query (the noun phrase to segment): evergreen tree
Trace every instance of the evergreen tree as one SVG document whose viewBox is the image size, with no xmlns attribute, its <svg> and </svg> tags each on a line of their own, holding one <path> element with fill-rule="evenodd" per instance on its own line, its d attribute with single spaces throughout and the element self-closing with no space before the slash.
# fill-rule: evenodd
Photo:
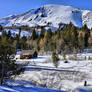
<svg viewBox="0 0 92 92">
<path fill-rule="evenodd" d="M 21 35 L 21 28 L 19 28 L 19 39 Z"/>
<path fill-rule="evenodd" d="M 57 30 L 57 37 L 58 39 L 61 38 L 61 34 L 60 30 Z"/>
<path fill-rule="evenodd" d="M 8 35 L 6 36 L 11 37 L 11 33 L 9 29 L 8 34 Z"/>
<path fill-rule="evenodd" d="M 24 35 L 22 38 L 21 37 L 19 43 L 20 49 L 27 49 L 27 42 L 26 44 L 27 39 Z"/>
<path fill-rule="evenodd" d="M 66 28 L 64 28 L 61 35 L 61 40 L 62 38 L 64 47 L 67 46 L 70 50 L 71 52 L 73 49 L 73 47 L 76 47 L 77 49 L 78 45 L 78 33 L 76 27 L 74 27 L 71 23 L 67 25 Z"/>
<path fill-rule="evenodd" d="M 15 43 L 16 48 L 17 49 L 15 50 L 20 49 L 20 45 L 19 44 L 20 38 L 18 34 L 16 34 L 15 41 L 16 45 Z"/>
<path fill-rule="evenodd" d="M 2 39 L 0 42 L 0 76 L 1 74 L 0 79 L 0 85 L 2 85 L 5 81 L 7 79 L 11 78 L 12 74 L 13 75 L 19 74 L 22 70 L 23 69 L 18 67 L 20 66 L 16 64 L 15 61 L 12 56 L 13 55 L 15 54 L 15 50 L 13 46 L 11 45 L 13 44 L 8 43 L 7 39 L 5 38 L 7 37 L 3 38 Z"/>
<path fill-rule="evenodd" d="M 40 40 L 42 38 L 44 38 L 45 33 L 45 29 L 42 27 L 41 26 L 41 31 L 39 36 Z"/>
<path fill-rule="evenodd" d="M 78 41 L 79 47 L 81 50 L 84 49 L 84 38 L 82 34 L 83 33 L 81 33 L 78 38 Z"/>
<path fill-rule="evenodd" d="M 32 40 L 38 39 L 37 38 L 37 34 L 35 30 L 33 30 L 31 38 L 32 38 Z"/>
<path fill-rule="evenodd" d="M 59 63 L 59 61 L 58 63 L 59 59 L 58 55 L 54 52 L 52 54 L 52 58 L 54 66 L 57 68 Z"/>
<path fill-rule="evenodd" d="M 46 33 L 43 40 L 44 40 L 44 50 L 49 51 L 47 50 L 51 50 L 51 43 L 52 33 L 50 29 L 46 32 Z"/>
<path fill-rule="evenodd" d="M 86 24 L 82 27 L 82 31 L 85 33 L 84 38 L 84 46 L 87 47 L 88 47 L 88 39 L 90 35 L 90 31 L 87 26 Z"/>
<path fill-rule="evenodd" d="M 7 35 L 6 31 L 2 31 L 2 38 L 7 37 Z"/>
<path fill-rule="evenodd" d="M 3 28 L 0 24 L 0 32 L 2 32 Z"/>
</svg>

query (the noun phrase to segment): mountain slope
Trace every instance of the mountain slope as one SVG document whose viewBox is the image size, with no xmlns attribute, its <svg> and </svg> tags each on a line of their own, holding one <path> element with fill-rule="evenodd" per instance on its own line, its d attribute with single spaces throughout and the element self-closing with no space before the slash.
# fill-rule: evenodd
<svg viewBox="0 0 92 92">
<path fill-rule="evenodd" d="M 6 26 L 10 26 L 14 25 L 19 26 L 23 25 L 27 25 L 31 27 L 31 26 L 35 26 L 40 25 L 40 26 L 49 24 L 50 25 L 56 27 L 58 27 L 59 23 L 62 23 L 67 24 L 71 22 L 76 26 L 81 27 L 85 24 L 87 24 L 87 25 L 90 29 L 92 26 L 92 13 L 91 11 L 83 10 L 71 7 L 71 6 L 55 5 L 46 5 L 39 8 L 35 9 L 33 9 L 25 13 L 20 15 L 10 16 L 9 18 L 9 15 L 7 20 L 7 17 L 0 19 L 0 23 Z"/>
<path fill-rule="evenodd" d="M 12 19 L 16 18 L 17 15 L 10 15 L 1 19 L 0 20 L 0 24 L 2 24 L 4 26 L 8 24 L 10 22 L 11 22 Z"/>
</svg>

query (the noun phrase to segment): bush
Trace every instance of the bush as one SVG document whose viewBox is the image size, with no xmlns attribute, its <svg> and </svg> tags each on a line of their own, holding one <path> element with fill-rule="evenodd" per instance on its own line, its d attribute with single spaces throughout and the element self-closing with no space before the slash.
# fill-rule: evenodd
<svg viewBox="0 0 92 92">
<path fill-rule="evenodd" d="M 92 56 L 91 58 L 89 55 L 88 60 L 92 60 Z"/>
<path fill-rule="evenodd" d="M 52 59 L 53 63 L 56 68 L 58 67 L 58 63 L 59 59 L 58 55 L 54 52 L 52 54 Z"/>
</svg>

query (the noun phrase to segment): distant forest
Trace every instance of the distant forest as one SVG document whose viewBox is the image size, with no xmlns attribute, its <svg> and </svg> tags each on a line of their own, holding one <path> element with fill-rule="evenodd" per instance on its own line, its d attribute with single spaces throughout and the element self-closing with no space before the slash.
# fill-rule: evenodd
<svg viewBox="0 0 92 92">
<path fill-rule="evenodd" d="M 33 36 L 26 38 L 28 37 L 22 36 L 24 37 L 20 37 L 20 34 L 22 30 L 21 31 L 21 27 L 18 35 L 17 33 L 15 37 L 13 37 L 12 38 L 11 33 L 9 30 L 7 34 L 5 30 L 1 25 L 0 27 L 0 31 L 2 31 L 2 35 L 0 37 L 0 41 L 4 39 L 4 41 L 6 41 L 10 43 L 16 50 L 21 49 L 21 50 L 24 49 L 31 49 L 35 48 L 37 51 L 41 51 L 45 52 L 50 51 L 56 51 L 58 53 L 64 52 L 65 51 L 67 53 L 71 53 L 76 51 L 77 53 L 77 50 L 83 50 L 87 48 L 91 48 L 92 44 L 92 29 L 87 29 L 89 28 L 85 25 L 81 28 L 75 27 L 72 23 L 65 25 L 64 26 L 62 29 L 62 24 L 60 24 L 58 29 L 56 29 L 58 30 L 53 32 L 51 29 L 46 30 L 45 27 L 40 27 L 41 30 L 39 35 L 36 31 L 37 30 L 33 30 L 32 35 Z"/>
</svg>

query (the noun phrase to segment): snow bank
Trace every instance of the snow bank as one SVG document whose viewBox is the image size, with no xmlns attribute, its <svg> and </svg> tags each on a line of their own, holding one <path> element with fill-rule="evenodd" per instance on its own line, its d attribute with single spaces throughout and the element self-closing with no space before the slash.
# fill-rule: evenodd
<svg viewBox="0 0 92 92">
<path fill-rule="evenodd" d="M 18 86 L 10 88 L 6 86 L 0 86 L 0 92 L 65 92 L 67 91 L 62 91 L 50 89 L 44 88 L 34 87 L 30 87 Z"/>
<path fill-rule="evenodd" d="M 92 87 L 83 87 L 85 88 L 81 87 L 83 88 L 78 88 L 71 92 L 92 92 Z"/>
</svg>

